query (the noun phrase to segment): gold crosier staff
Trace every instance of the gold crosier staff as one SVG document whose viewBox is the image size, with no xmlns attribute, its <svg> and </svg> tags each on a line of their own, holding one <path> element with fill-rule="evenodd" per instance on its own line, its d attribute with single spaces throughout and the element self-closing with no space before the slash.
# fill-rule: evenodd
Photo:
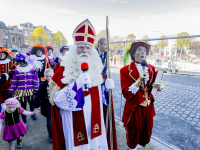
<svg viewBox="0 0 200 150">
<path fill-rule="evenodd" d="M 112 124 L 112 101 L 111 99 L 112 91 L 113 90 L 109 89 L 109 107 L 108 107 L 106 119 L 107 119 L 106 127 L 107 133 L 108 135 L 108 121 L 110 125 L 110 150 L 113 150 L 113 139 Z M 108 74 L 108 78 L 110 78 L 110 59 L 109 54 L 110 56 L 109 49 L 109 23 L 108 16 L 106 16 L 106 28 L 107 44 L 107 62 Z"/>
</svg>

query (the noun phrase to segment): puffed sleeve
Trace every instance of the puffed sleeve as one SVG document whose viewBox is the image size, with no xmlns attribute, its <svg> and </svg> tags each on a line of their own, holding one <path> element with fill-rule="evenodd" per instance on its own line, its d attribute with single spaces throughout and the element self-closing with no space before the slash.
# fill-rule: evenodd
<svg viewBox="0 0 200 150">
<path fill-rule="evenodd" d="M 120 70 L 121 85 L 122 93 L 125 99 L 130 99 L 135 95 L 138 90 L 139 89 L 134 88 L 133 85 L 135 83 L 131 84 L 130 83 L 127 77 L 126 76 L 126 75 L 123 69 Z"/>
<path fill-rule="evenodd" d="M 1 112 L 0 115 L 0 119 L 5 119 L 5 117 L 4 112 Z"/>
<path fill-rule="evenodd" d="M 75 111 L 81 110 L 81 109 L 84 105 L 84 95 L 81 87 L 78 91 L 77 87 L 76 80 L 75 82 L 71 84 L 66 86 L 60 90 L 56 92 L 54 99 L 55 104 L 60 108 L 64 110 Z"/>
<path fill-rule="evenodd" d="M 9 91 L 9 94 L 11 94 L 16 90 L 17 86 L 18 79 L 16 75 L 17 73 L 16 69 L 13 74 L 13 76 L 11 84 Z"/>
</svg>

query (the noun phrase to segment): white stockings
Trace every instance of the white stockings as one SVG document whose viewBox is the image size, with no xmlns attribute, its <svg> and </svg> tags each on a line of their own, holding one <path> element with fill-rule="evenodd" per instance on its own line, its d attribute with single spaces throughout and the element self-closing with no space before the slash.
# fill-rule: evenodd
<svg viewBox="0 0 200 150">
<path fill-rule="evenodd" d="M 15 150 L 15 140 L 11 142 L 9 144 L 9 150 Z"/>
</svg>

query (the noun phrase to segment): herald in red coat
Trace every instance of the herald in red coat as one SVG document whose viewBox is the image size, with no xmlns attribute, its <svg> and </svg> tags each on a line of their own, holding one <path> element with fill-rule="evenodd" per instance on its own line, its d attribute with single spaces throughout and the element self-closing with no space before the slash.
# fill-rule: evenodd
<svg viewBox="0 0 200 150">
<path fill-rule="evenodd" d="M 136 94 L 135 95 L 130 91 L 128 91 L 130 86 L 139 78 L 139 73 L 136 66 L 135 67 L 135 62 L 132 62 L 131 64 L 121 68 L 120 72 L 121 82 L 121 86 L 122 92 L 126 100 L 125 106 L 124 109 L 122 121 L 126 130 L 127 144 L 130 148 L 134 148 L 139 144 L 143 146 L 144 146 L 148 143 L 149 143 L 152 132 L 153 124 L 153 117 L 155 116 L 154 103 L 154 98 L 152 94 L 150 94 L 152 89 L 152 83 L 153 85 L 155 79 L 155 75 L 156 75 L 154 66 L 153 66 L 149 64 L 147 65 L 149 74 L 149 80 L 146 85 L 148 89 L 148 99 L 152 101 L 151 102 L 147 107 L 139 105 L 145 101 L 144 92 L 143 87 L 140 86 L 140 87 Z"/>
</svg>

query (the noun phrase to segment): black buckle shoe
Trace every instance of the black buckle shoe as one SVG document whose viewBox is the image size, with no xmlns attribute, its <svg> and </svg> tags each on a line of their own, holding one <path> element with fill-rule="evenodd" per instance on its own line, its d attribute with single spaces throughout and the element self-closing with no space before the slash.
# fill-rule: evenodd
<svg viewBox="0 0 200 150">
<path fill-rule="evenodd" d="M 31 115 L 31 117 L 33 120 L 37 120 L 37 117 L 35 115 Z"/>
<path fill-rule="evenodd" d="M 51 144 L 52 142 L 52 137 L 49 137 L 48 139 Z"/>
<path fill-rule="evenodd" d="M 22 146 L 22 139 L 21 136 L 18 140 L 17 138 L 17 147 L 19 150 Z"/>
</svg>

